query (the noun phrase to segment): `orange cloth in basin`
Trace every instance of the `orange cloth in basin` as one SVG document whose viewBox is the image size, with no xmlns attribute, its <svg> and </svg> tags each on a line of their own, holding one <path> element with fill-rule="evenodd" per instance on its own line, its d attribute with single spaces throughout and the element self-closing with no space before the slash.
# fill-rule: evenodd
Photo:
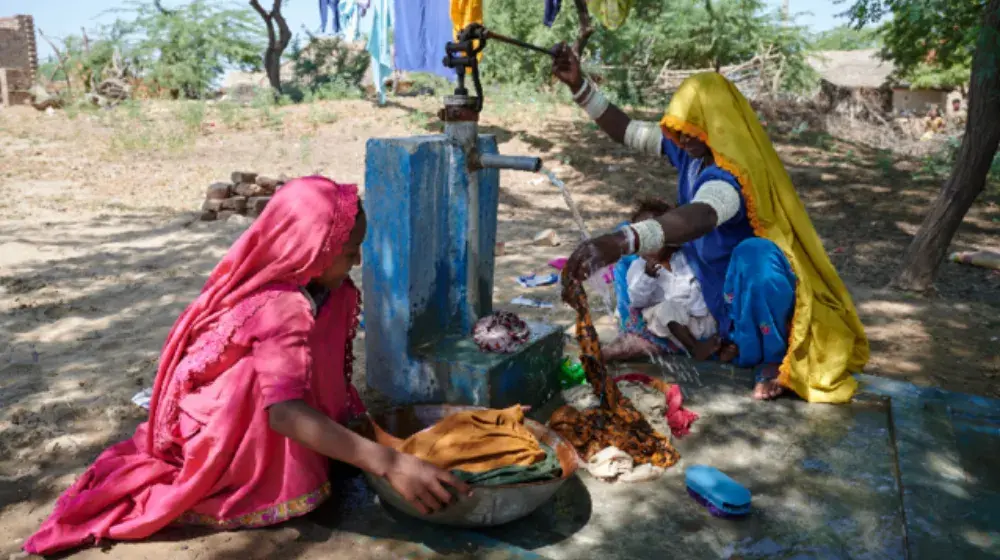
<svg viewBox="0 0 1000 560">
<path fill-rule="evenodd" d="M 514 466 L 529 466 L 546 458 L 546 454 L 535 437 L 524 424 L 524 413 L 520 405 L 501 410 L 495 409 L 467 411 L 452 414 L 433 426 L 407 438 L 398 449 L 403 452 L 413 455 L 446 470 L 459 470 L 471 473 L 480 473 L 503 467 Z"/>
</svg>

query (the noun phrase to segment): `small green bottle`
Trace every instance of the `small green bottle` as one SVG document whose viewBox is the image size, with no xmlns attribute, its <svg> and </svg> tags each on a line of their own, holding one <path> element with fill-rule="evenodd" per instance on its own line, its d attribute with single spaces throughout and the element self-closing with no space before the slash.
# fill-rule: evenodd
<svg viewBox="0 0 1000 560">
<path fill-rule="evenodd" d="M 565 389 L 586 383 L 586 375 L 581 363 L 574 361 L 567 357 L 562 362 L 560 370 L 560 386 Z"/>
</svg>

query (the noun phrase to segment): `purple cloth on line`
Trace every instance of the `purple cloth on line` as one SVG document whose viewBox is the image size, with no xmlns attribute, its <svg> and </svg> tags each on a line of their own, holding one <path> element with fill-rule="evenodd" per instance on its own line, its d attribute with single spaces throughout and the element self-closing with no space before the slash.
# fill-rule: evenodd
<svg viewBox="0 0 1000 560">
<path fill-rule="evenodd" d="M 544 24 L 548 27 L 552 27 L 557 16 L 560 11 L 562 0 L 545 0 Z"/>
<path fill-rule="evenodd" d="M 449 0 L 395 0 L 395 17 L 394 21 L 395 43 L 395 66 L 398 70 L 417 72 L 428 72 L 447 78 L 455 79 L 455 71 L 444 66 L 445 44 L 453 40 L 453 33 Z"/>
</svg>

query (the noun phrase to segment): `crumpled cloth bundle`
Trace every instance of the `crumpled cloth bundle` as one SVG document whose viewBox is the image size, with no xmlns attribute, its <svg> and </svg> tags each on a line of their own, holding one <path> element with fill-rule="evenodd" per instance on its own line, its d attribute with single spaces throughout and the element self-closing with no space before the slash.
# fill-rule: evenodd
<svg viewBox="0 0 1000 560">
<path fill-rule="evenodd" d="M 666 469 L 648 463 L 636 466 L 631 456 L 616 447 L 611 446 L 592 456 L 587 462 L 586 468 L 590 474 L 596 478 L 609 482 L 643 482 L 657 479 L 664 473 Z"/>
<path fill-rule="evenodd" d="M 663 468 L 674 465 L 681 456 L 671 445 L 668 437 L 656 431 L 621 392 L 609 374 L 603 360 L 597 335 L 591 319 L 586 294 L 579 282 L 566 287 L 563 299 L 577 311 L 576 333 L 581 347 L 581 361 L 585 370 L 588 382 L 599 397 L 599 407 L 580 411 L 570 406 L 563 406 L 555 411 L 549 421 L 550 427 L 574 446 L 580 456 L 587 460 L 608 447 L 616 447 L 629 455 L 637 465 L 650 464 Z"/>
<path fill-rule="evenodd" d="M 519 349 L 530 338 L 530 330 L 527 324 L 514 313 L 506 311 L 499 311 L 479 319 L 473 329 L 473 340 L 482 351 L 497 353 L 512 353 Z"/>
</svg>

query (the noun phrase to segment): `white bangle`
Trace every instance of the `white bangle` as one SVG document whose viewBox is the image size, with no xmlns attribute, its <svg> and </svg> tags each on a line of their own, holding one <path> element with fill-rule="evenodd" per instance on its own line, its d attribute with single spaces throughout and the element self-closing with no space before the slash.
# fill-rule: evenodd
<svg viewBox="0 0 1000 560">
<path fill-rule="evenodd" d="M 631 120 L 627 127 L 623 143 L 627 147 L 643 154 L 660 156 L 662 152 L 662 141 L 663 135 L 659 126 L 655 123 L 637 120 Z"/>
<path fill-rule="evenodd" d="M 595 87 L 591 86 L 591 94 L 582 105 L 590 118 L 595 121 L 599 119 L 606 111 L 610 103 L 609 102 L 601 91 Z"/>
<path fill-rule="evenodd" d="M 573 95 L 573 99 L 576 103 L 580 104 L 581 102 L 590 91 L 591 83 L 589 79 L 585 79 L 580 89 Z"/>
<path fill-rule="evenodd" d="M 664 232 L 661 224 L 656 219 L 650 219 L 631 225 L 638 238 L 637 248 L 637 252 L 648 252 L 657 251 L 664 247 Z"/>
<path fill-rule="evenodd" d="M 630 225 L 625 225 L 618 229 L 623 232 L 626 237 L 627 242 L 626 255 L 632 255 L 636 253 L 637 249 L 637 235 Z"/>
<path fill-rule="evenodd" d="M 735 187 L 721 180 L 710 180 L 700 186 L 692 201 L 706 204 L 712 207 L 717 215 L 717 226 L 727 222 L 737 214 L 740 208 L 740 197 Z"/>
</svg>

